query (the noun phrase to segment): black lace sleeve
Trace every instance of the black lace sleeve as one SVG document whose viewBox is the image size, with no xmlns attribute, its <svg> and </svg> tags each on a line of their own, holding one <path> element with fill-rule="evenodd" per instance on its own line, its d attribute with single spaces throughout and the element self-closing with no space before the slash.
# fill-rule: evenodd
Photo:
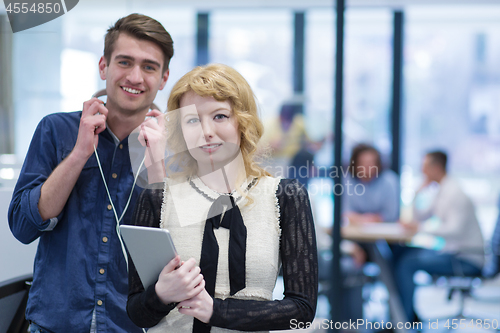
<svg viewBox="0 0 500 333">
<path fill-rule="evenodd" d="M 141 282 L 132 260 L 129 255 L 129 292 L 127 304 L 127 312 L 129 317 L 137 326 L 145 328 L 154 326 L 174 308 L 175 304 L 163 304 L 156 294 L 154 284 L 149 287 L 146 291 Z M 163 197 L 163 189 L 145 189 L 140 195 L 135 208 L 131 221 L 132 225 L 137 225 L 151 227 L 159 227 Z"/>
<path fill-rule="evenodd" d="M 317 252 L 314 226 L 309 199 L 306 189 L 296 180 L 285 179 L 280 182 L 277 193 L 280 209 L 280 222 L 282 230 L 280 245 L 280 252 L 283 266 L 284 288 L 284 300 L 262 301 L 241 300 L 230 298 L 223 300 L 214 298 L 214 311 L 209 325 L 232 329 L 246 331 L 275 330 L 291 329 L 293 323 L 312 322 L 315 315 L 318 288 L 317 261 Z"/>
</svg>

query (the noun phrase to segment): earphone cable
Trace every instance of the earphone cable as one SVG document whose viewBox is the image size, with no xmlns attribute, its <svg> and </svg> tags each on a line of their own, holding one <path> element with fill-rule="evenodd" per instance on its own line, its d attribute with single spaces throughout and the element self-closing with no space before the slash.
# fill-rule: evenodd
<svg viewBox="0 0 500 333">
<path fill-rule="evenodd" d="M 119 219 L 107 185 L 98 154 L 94 144 L 94 150 L 103 182 L 105 186 L 106 191 L 116 220 L 116 231 L 126 263 L 127 271 L 128 273 L 128 256 L 119 230 L 120 222 L 125 214 L 129 206 L 138 177 L 145 160 L 145 156 L 143 159 L 134 178 L 134 180 L 130 194 L 125 207 Z"/>
</svg>

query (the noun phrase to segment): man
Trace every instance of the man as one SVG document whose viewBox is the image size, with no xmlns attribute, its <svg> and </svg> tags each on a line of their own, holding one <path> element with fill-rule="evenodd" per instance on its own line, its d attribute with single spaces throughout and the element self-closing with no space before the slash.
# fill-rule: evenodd
<svg viewBox="0 0 500 333">
<path fill-rule="evenodd" d="M 148 112 L 158 90 L 164 89 L 169 73 L 168 66 L 173 53 L 173 43 L 169 34 L 159 22 L 145 15 L 132 14 L 119 20 L 108 31 L 105 37 L 104 53 L 99 62 L 100 79 L 106 80 L 107 101 L 106 105 L 95 97 L 85 102 L 81 112 L 52 114 L 42 119 L 34 135 L 9 207 L 9 225 L 16 238 L 26 244 L 40 238 L 34 265 L 34 278 L 27 305 L 26 318 L 32 322 L 31 332 L 141 332 L 130 320 L 125 312 L 128 289 L 127 266 L 117 232 L 117 224 L 129 220 L 140 189 L 134 184 L 127 139 L 130 133 L 142 124 L 146 116 L 159 115 L 158 111 Z"/>
<path fill-rule="evenodd" d="M 484 245 L 481 231 L 475 213 L 474 205 L 470 199 L 463 191 L 456 180 L 448 176 L 446 167 L 447 161 L 447 155 L 439 150 L 426 154 L 423 162 L 422 171 L 425 177 L 421 190 L 427 187 L 434 182 L 439 184 L 439 191 L 428 208 L 418 207 L 419 194 L 417 194 L 414 216 L 418 221 L 427 221 L 424 225 L 417 227 L 426 233 L 441 237 L 444 241 L 444 247 L 432 250 L 413 248 L 406 249 L 396 264 L 396 278 L 399 290 L 401 294 L 404 309 L 408 320 L 415 320 L 415 315 L 413 307 L 413 296 L 415 288 L 412 275 L 418 270 L 424 270 L 431 274 L 448 275 L 474 275 L 480 273 L 484 262 Z"/>
</svg>

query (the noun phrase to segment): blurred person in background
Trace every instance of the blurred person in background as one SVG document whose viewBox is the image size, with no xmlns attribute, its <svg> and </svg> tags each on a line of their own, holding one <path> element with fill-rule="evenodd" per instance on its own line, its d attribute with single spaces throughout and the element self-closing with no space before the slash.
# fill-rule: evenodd
<svg viewBox="0 0 500 333">
<path fill-rule="evenodd" d="M 268 165 L 264 168 L 275 176 L 280 176 L 298 179 L 307 188 L 309 178 L 316 176 L 316 169 L 314 165 L 314 155 L 321 147 L 325 140 L 324 138 L 318 141 L 313 141 L 309 136 L 306 129 L 305 121 L 301 106 L 298 104 L 285 103 L 282 106 L 278 117 L 265 124 L 265 130 L 260 145 L 260 149 L 269 149 L 269 159 L 264 162 Z"/>
<path fill-rule="evenodd" d="M 348 219 L 350 223 L 377 222 L 394 222 L 399 220 L 400 196 L 400 188 L 399 179 L 396 173 L 389 169 L 383 169 L 380 153 L 376 148 L 370 145 L 362 143 L 353 148 L 347 175 L 345 179 L 343 195 L 343 215 Z"/>
<path fill-rule="evenodd" d="M 297 112 L 298 106 L 286 103 L 282 105 L 278 118 L 272 119 L 269 123 L 265 124 L 265 130 L 263 135 L 261 144 L 267 144 L 271 150 L 270 154 L 272 158 L 271 165 L 275 168 L 275 172 L 280 174 L 275 175 L 287 177 L 287 172 L 286 168 L 289 166 L 292 159 L 301 148 L 301 144 L 307 137 L 303 115 Z"/>
<path fill-rule="evenodd" d="M 383 170 L 380 153 L 373 146 L 366 144 L 359 144 L 353 148 L 350 163 L 347 169 L 341 171 L 347 176 L 344 180 L 342 191 L 342 215 L 354 224 L 388 222 L 396 222 L 399 218 L 399 178 L 392 170 Z M 358 284 L 354 283 L 350 288 L 348 283 L 344 283 L 344 292 L 348 298 L 344 299 L 344 311 L 348 310 L 343 319 L 357 320 L 363 318 L 362 313 L 363 302 L 361 292 L 363 281 L 363 267 L 368 257 L 366 244 L 343 239 L 340 245 L 343 256 L 341 260 L 341 268 L 346 279 L 352 281 L 359 280 Z M 331 263 L 320 259 L 320 273 L 329 272 Z M 335 301 L 332 294 L 328 297 L 331 303 Z M 328 234 L 331 234 L 331 229 L 327 229 Z"/>
<path fill-rule="evenodd" d="M 350 223 L 355 224 L 387 222 L 394 222 L 399 219 L 400 195 L 400 191 L 399 178 L 392 170 L 383 168 L 380 152 L 373 146 L 365 143 L 362 143 L 355 146 L 352 151 L 350 162 L 344 182 L 342 205 L 342 214 Z M 344 240 L 341 245 L 344 248 L 348 248 L 352 258 L 358 267 L 362 267 L 366 260 L 373 260 L 373 258 L 369 258 L 368 253 L 369 244 Z M 391 245 L 391 249 L 396 248 L 399 254 L 399 247 Z M 345 270 L 344 274 L 349 274 L 349 270 Z"/>
<path fill-rule="evenodd" d="M 499 198 L 497 206 L 499 212 L 493 232 L 489 243 L 487 247 L 490 251 L 486 257 L 484 266 L 482 272 L 484 277 L 493 277 L 500 272 L 500 198 Z"/>
<path fill-rule="evenodd" d="M 444 244 L 441 249 L 407 248 L 396 263 L 395 271 L 397 285 L 402 298 L 403 306 L 408 320 L 413 321 L 417 320 L 413 305 L 413 298 L 415 287 L 413 276 L 416 271 L 423 270 L 430 274 L 447 275 L 479 275 L 484 262 L 484 242 L 473 204 L 470 198 L 464 193 L 457 180 L 449 176 L 447 172 L 447 154 L 441 151 L 434 151 L 425 155 L 423 160 L 422 171 L 425 177 L 422 186 L 418 191 L 414 203 L 414 217 L 415 221 L 404 224 L 409 228 L 427 233 L 444 239 Z M 419 203 L 419 195 L 433 183 L 439 184 L 439 190 L 429 206 L 423 208 Z"/>
</svg>

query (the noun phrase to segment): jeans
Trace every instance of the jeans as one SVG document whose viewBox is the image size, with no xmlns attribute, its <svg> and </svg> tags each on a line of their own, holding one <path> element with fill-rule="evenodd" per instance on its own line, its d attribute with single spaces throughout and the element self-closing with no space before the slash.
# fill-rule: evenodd
<svg viewBox="0 0 500 333">
<path fill-rule="evenodd" d="M 481 271 L 478 267 L 466 261 L 459 259 L 453 254 L 418 248 L 408 248 L 401 256 L 395 266 L 396 283 L 400 293 L 404 310 L 409 321 L 414 320 L 415 315 L 413 305 L 413 297 L 415 289 L 415 284 L 413 280 L 414 273 L 419 270 L 423 270 L 430 274 L 445 275 L 480 275 Z"/>
</svg>

